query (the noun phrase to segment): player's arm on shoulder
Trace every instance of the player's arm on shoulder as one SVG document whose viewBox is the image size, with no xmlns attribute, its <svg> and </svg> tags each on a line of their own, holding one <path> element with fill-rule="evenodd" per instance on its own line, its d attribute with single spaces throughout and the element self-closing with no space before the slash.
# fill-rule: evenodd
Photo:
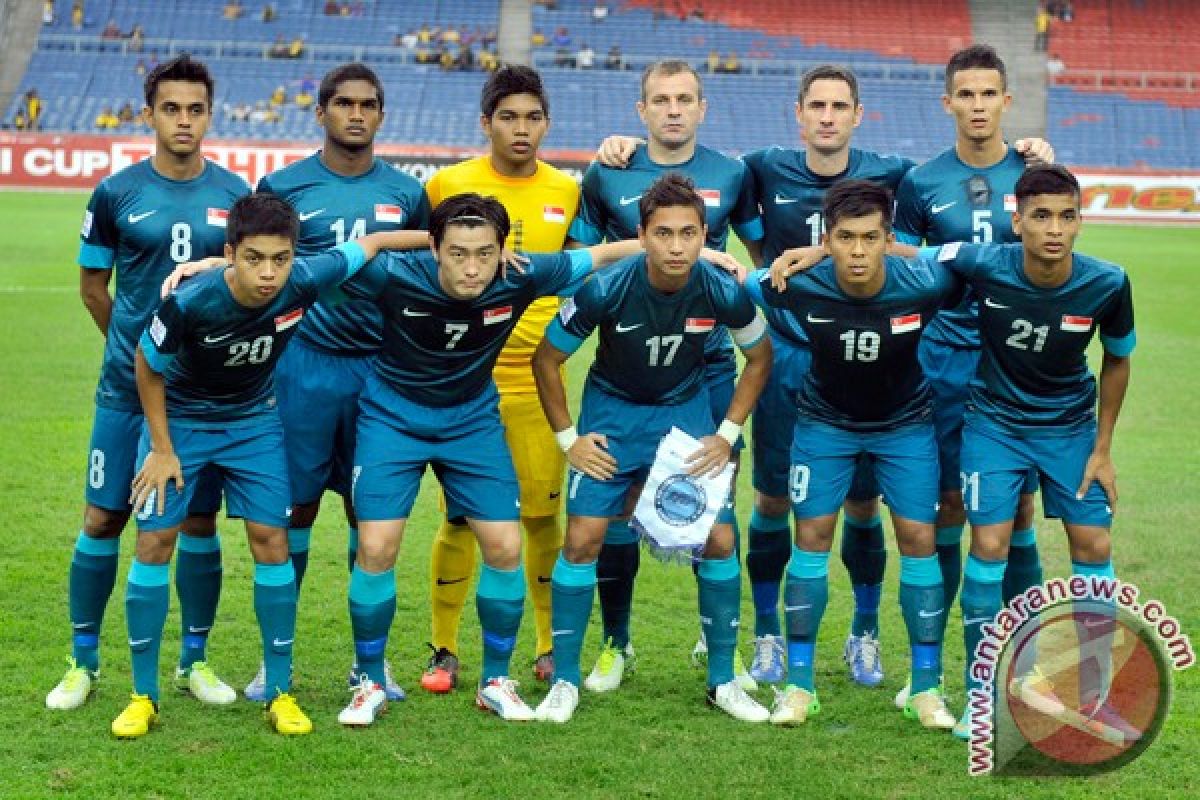
<svg viewBox="0 0 1200 800">
<path fill-rule="evenodd" d="M 228 260 L 223 256 L 211 256 L 197 261 L 180 263 L 164 280 L 160 290 L 160 297 L 164 299 L 173 292 L 187 279 L 212 269 L 222 268 L 228 265 Z"/>
<path fill-rule="evenodd" d="M 1047 140 L 1037 137 L 1031 137 L 1015 141 L 1013 147 L 1023 158 L 1027 166 L 1038 164 L 1055 164 L 1055 154 L 1052 146 Z"/>
<path fill-rule="evenodd" d="M 769 268 L 769 275 L 770 285 L 779 292 L 786 291 L 788 280 L 793 275 L 804 272 L 815 266 L 828 255 L 826 248 L 822 245 L 812 245 L 803 247 L 793 248 L 783 251 L 772 263 Z"/>
<path fill-rule="evenodd" d="M 611 135 L 603 140 L 596 154 L 596 160 L 604 166 L 612 168 L 623 169 L 627 167 L 638 145 L 644 144 L 646 140 L 637 137 L 618 135 Z"/>
<path fill-rule="evenodd" d="M 140 340 L 135 352 L 135 376 L 137 388 L 151 442 L 151 449 L 131 485 L 131 504 L 135 510 L 141 509 L 152 495 L 156 498 L 157 514 L 164 512 L 166 485 L 173 480 L 177 490 L 182 490 L 184 483 L 180 461 L 174 451 L 169 431 L 166 403 L 166 384 L 164 374 L 178 348 L 184 324 L 176 298 L 170 297 L 155 313 Z"/>
</svg>

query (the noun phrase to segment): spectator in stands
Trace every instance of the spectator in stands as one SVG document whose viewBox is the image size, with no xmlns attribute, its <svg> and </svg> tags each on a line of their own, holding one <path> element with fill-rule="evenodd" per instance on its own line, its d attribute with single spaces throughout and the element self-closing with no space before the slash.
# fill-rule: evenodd
<svg viewBox="0 0 1200 800">
<path fill-rule="evenodd" d="M 75 0 L 72 7 L 71 18 L 72 28 L 76 31 L 82 31 L 85 19 L 84 8 L 82 0 Z"/>
<path fill-rule="evenodd" d="M 584 42 L 575 57 L 576 66 L 580 69 L 592 69 L 594 66 L 595 52 L 588 43 Z"/>
<path fill-rule="evenodd" d="M 271 107 L 282 107 L 286 102 L 286 90 L 284 86 L 280 85 L 274 90 L 269 99 L 269 103 Z"/>
<path fill-rule="evenodd" d="M 276 20 L 278 16 L 274 3 L 267 3 L 263 8 L 261 16 L 261 21 L 264 23 L 270 23 Z"/>
<path fill-rule="evenodd" d="M 132 125 L 135 120 L 135 115 L 132 104 L 127 100 L 117 112 L 118 121 L 120 125 Z"/>
<path fill-rule="evenodd" d="M 323 7 L 323 14 L 329 16 L 338 16 L 340 13 L 339 3 L 334 0 L 326 0 Z"/>
<path fill-rule="evenodd" d="M 268 106 L 265 101 L 258 101 L 249 116 L 250 121 L 256 123 L 277 123 L 280 119 L 280 114 L 276 111 Z"/>
<path fill-rule="evenodd" d="M 55 7 L 54 0 L 44 0 L 43 5 L 43 12 L 42 19 L 43 25 L 53 25 L 55 18 Z"/>
<path fill-rule="evenodd" d="M 270 47 L 268 53 L 269 58 L 288 58 L 288 45 L 283 33 L 276 36 L 274 41 Z"/>
<path fill-rule="evenodd" d="M 318 89 L 318 84 L 312 73 L 306 73 L 304 77 L 299 81 L 299 90 L 304 93 L 315 95 Z"/>
<path fill-rule="evenodd" d="M 119 27 L 115 19 L 110 19 L 107 23 L 102 31 L 101 36 L 102 39 L 119 39 L 122 35 Z"/>
<path fill-rule="evenodd" d="M 441 34 L 441 41 L 448 45 L 454 45 L 460 43 L 462 37 L 459 30 L 452 26 L 448 26 Z"/>
<path fill-rule="evenodd" d="M 301 110 L 307 110 L 312 107 L 315 99 L 313 94 L 307 91 L 302 87 L 292 99 L 297 108 Z"/>
<path fill-rule="evenodd" d="M 144 76 L 146 74 L 147 70 L 146 64 L 144 59 L 139 59 L 135 66 L 135 74 L 140 77 Z"/>
<path fill-rule="evenodd" d="M 494 50 L 489 49 L 485 49 L 480 52 L 478 59 L 478 63 L 481 70 L 490 73 L 495 71 L 499 65 L 497 57 Z"/>
<path fill-rule="evenodd" d="M 115 130 L 119 125 L 119 119 L 113 111 L 110 106 L 105 106 L 97 116 L 94 121 L 94 126 L 101 130 Z"/>
<path fill-rule="evenodd" d="M 557 48 L 569 48 L 572 42 L 569 30 L 566 26 L 559 26 L 554 33 L 552 41 L 553 45 Z"/>
<path fill-rule="evenodd" d="M 709 73 L 715 73 L 719 71 L 720 65 L 720 56 L 717 50 L 711 50 L 708 55 L 706 61 L 706 68 Z"/>
<path fill-rule="evenodd" d="M 227 0 L 223 8 L 223 18 L 227 20 L 235 20 L 240 18 L 244 11 L 242 6 L 240 0 Z"/>
<path fill-rule="evenodd" d="M 454 57 L 445 43 L 440 43 L 437 48 L 436 55 L 436 60 L 443 71 L 451 71 L 454 67 Z"/>
<path fill-rule="evenodd" d="M 1066 23 L 1072 23 L 1074 16 L 1073 3 L 1069 0 L 1064 0 L 1061 6 L 1058 16 L 1060 20 Z"/>
<path fill-rule="evenodd" d="M 129 34 L 129 50 L 136 53 L 142 51 L 144 44 L 144 29 L 141 24 L 135 23 Z"/>
<path fill-rule="evenodd" d="M 534 47 L 541 47 L 547 45 L 547 40 L 545 34 L 539 29 L 535 28 L 531 37 L 531 45 Z"/>
<path fill-rule="evenodd" d="M 496 28 L 492 27 L 482 36 L 482 44 L 485 49 L 494 49 L 498 38 L 498 33 Z"/>
<path fill-rule="evenodd" d="M 14 115 L 12 126 L 16 131 L 24 131 L 28 126 L 28 122 L 23 109 L 18 108 Z"/>
<path fill-rule="evenodd" d="M 411 29 L 401 35 L 397 36 L 396 44 L 410 51 L 416 49 L 418 42 L 417 30 Z"/>
<path fill-rule="evenodd" d="M 430 44 L 433 40 L 433 32 L 427 24 L 423 24 L 417 33 L 418 41 L 421 44 Z"/>
<path fill-rule="evenodd" d="M 1057 54 L 1051 54 L 1046 63 L 1046 70 L 1049 77 L 1054 78 L 1061 74 L 1065 71 L 1066 65 Z"/>
<path fill-rule="evenodd" d="M 235 122 L 244 122 L 248 121 L 252 110 L 248 104 L 244 103 L 233 105 L 225 104 L 226 115 L 229 120 Z"/>
<path fill-rule="evenodd" d="M 592 17 L 594 22 L 602 22 L 608 17 L 609 11 L 607 4 L 602 0 L 597 0 L 594 5 L 592 11 Z"/>
<path fill-rule="evenodd" d="M 26 92 L 24 100 L 24 108 L 28 130 L 40 130 L 40 119 L 43 108 L 43 103 L 36 89 L 31 89 Z"/>
<path fill-rule="evenodd" d="M 1043 52 L 1047 51 L 1051 17 L 1050 11 L 1045 3 L 1040 3 L 1035 21 L 1035 37 L 1034 50 L 1037 52 Z"/>
<path fill-rule="evenodd" d="M 611 70 L 624 70 L 624 59 L 619 46 L 614 44 L 607 53 L 605 64 L 605 68 Z"/>
<path fill-rule="evenodd" d="M 741 72 L 741 68 L 739 59 L 736 53 L 730 52 L 721 64 L 718 71 L 725 74 L 737 74 Z"/>
<path fill-rule="evenodd" d="M 463 71 L 469 71 L 473 69 L 475 61 L 474 53 L 468 44 L 460 44 L 455 60 L 455 69 Z"/>
<path fill-rule="evenodd" d="M 288 47 L 288 57 L 294 59 L 302 58 L 305 48 L 305 42 L 302 34 L 297 34 L 292 40 Z"/>
</svg>

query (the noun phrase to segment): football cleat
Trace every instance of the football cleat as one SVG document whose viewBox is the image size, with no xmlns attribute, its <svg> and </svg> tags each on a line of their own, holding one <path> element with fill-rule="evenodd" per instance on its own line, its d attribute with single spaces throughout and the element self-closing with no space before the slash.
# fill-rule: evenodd
<svg viewBox="0 0 1200 800">
<path fill-rule="evenodd" d="M 176 686 L 182 691 L 189 692 L 197 699 L 203 703 L 211 705 L 226 705 L 234 703 L 237 699 L 236 691 L 219 679 L 212 667 L 205 662 L 194 662 L 190 668 L 177 667 L 175 674 Z"/>
<path fill-rule="evenodd" d="M 781 636 L 767 635 L 756 637 L 754 641 L 754 655 L 749 672 L 750 676 L 760 683 L 779 683 L 783 681 L 785 672 L 783 640 Z"/>
<path fill-rule="evenodd" d="M 58 710 L 73 710 L 83 705 L 94 691 L 99 675 L 83 667 L 78 666 L 74 659 L 67 657 L 69 667 L 60 682 L 47 694 L 45 701 L 47 708 Z"/>
<path fill-rule="evenodd" d="M 938 686 L 910 696 L 903 712 L 905 718 L 918 720 L 924 728 L 937 730 L 953 730 L 956 726 L 956 720 L 947 709 L 943 692 Z"/>
<path fill-rule="evenodd" d="M 476 703 L 479 708 L 494 713 L 502 719 L 509 721 L 530 721 L 535 719 L 535 713 L 517 693 L 518 683 L 506 677 L 497 677 L 480 686 L 477 692 Z"/>
<path fill-rule="evenodd" d="M 1029 673 L 1015 678 L 1009 684 L 1010 693 L 1018 698 L 1028 707 L 1046 715 L 1055 716 L 1062 715 L 1066 707 L 1056 694 L 1054 685 L 1041 671 L 1039 667 L 1035 666 Z"/>
<path fill-rule="evenodd" d="M 707 702 L 738 720 L 749 722 L 766 722 L 770 716 L 769 711 L 743 690 L 741 683 L 735 680 L 708 689 Z"/>
<path fill-rule="evenodd" d="M 435 648 L 429 645 L 434 651 L 430 658 L 428 666 L 420 681 L 421 687 L 430 692 L 441 694 L 450 692 L 457 686 L 460 668 L 460 663 L 458 657 L 445 648 Z"/>
<path fill-rule="evenodd" d="M 377 683 L 371 681 L 367 675 L 363 674 L 360 678 L 359 683 L 354 687 L 351 702 L 338 714 L 338 722 L 344 726 L 363 727 L 371 725 L 377 718 L 386 712 L 388 700 L 385 690 Z"/>
<path fill-rule="evenodd" d="M 631 672 L 634 658 L 634 651 L 631 643 L 627 644 L 623 650 L 616 648 L 610 639 L 606 644 L 589 675 L 584 681 L 584 685 L 588 690 L 599 693 L 612 691 L 620 687 L 627 665 Z"/>
<path fill-rule="evenodd" d="M 538 656 L 533 665 L 533 673 L 536 680 L 546 683 L 550 683 L 553 679 L 555 668 L 554 657 L 552 652 L 547 652 Z"/>
<path fill-rule="evenodd" d="M 747 670 L 740 652 L 735 649 L 734 654 L 734 679 L 744 692 L 754 692 L 758 690 L 758 683 L 750 674 Z"/>
<path fill-rule="evenodd" d="M 311 733 L 313 728 L 311 721 L 299 707 L 294 697 L 286 693 L 281 693 L 264 709 L 267 719 L 277 733 L 284 735 L 301 735 Z"/>
<path fill-rule="evenodd" d="M 151 727 L 158 722 L 158 710 L 156 704 L 147 696 L 134 693 L 131 698 L 131 702 L 111 724 L 111 731 L 117 738 L 137 738 L 145 735 Z"/>
<path fill-rule="evenodd" d="M 542 721 L 565 723 L 571 719 L 579 703 L 579 688 L 565 680 L 557 680 L 535 711 L 535 719 Z"/>
<path fill-rule="evenodd" d="M 894 704 L 897 709 L 903 711 L 907 705 L 911 691 L 911 677 L 903 687 L 894 697 Z"/>
<path fill-rule="evenodd" d="M 849 635 L 845 644 L 843 658 L 850 668 L 851 679 L 856 683 L 868 687 L 878 686 L 884 678 L 880 656 L 879 640 L 868 632 L 860 636 Z"/>
<path fill-rule="evenodd" d="M 1132 725 L 1107 703 L 1096 701 L 1081 708 L 1079 712 L 1086 720 L 1084 724 L 1094 734 L 1116 746 L 1134 743 L 1142 737 L 1142 732 Z"/>
<path fill-rule="evenodd" d="M 966 741 L 970 739 L 971 720 L 970 707 L 968 706 L 954 725 L 951 731 L 953 736 L 961 740 Z"/>
<path fill-rule="evenodd" d="M 389 701 L 404 701 L 407 696 L 405 691 L 394 679 L 390 666 L 390 662 L 385 659 L 384 664 L 384 675 L 385 679 L 384 690 Z M 358 664 L 354 664 L 348 674 L 347 683 L 348 690 L 355 690 L 360 682 L 361 675 Z"/>
<path fill-rule="evenodd" d="M 243 693 L 247 700 L 258 703 L 264 703 L 268 702 L 267 692 L 265 682 L 265 665 L 260 662 L 260 666 L 258 671 L 250 683 L 244 688 Z M 292 676 L 294 676 L 294 667 L 289 674 L 289 683 Z"/>
<path fill-rule="evenodd" d="M 819 714 L 821 707 L 816 692 L 794 686 L 787 686 L 783 691 L 775 690 L 775 703 L 770 715 L 770 721 L 772 725 L 791 726 L 802 724 L 809 718 Z"/>
</svg>

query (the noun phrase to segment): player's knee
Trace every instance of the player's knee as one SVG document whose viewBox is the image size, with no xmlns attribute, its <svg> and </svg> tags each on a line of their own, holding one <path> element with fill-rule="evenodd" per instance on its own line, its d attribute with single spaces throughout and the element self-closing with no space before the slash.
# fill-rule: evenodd
<svg viewBox="0 0 1200 800">
<path fill-rule="evenodd" d="M 702 554 L 703 558 L 721 560 L 729 558 L 734 553 L 734 539 L 732 527 L 728 525 L 717 525 L 712 530 L 706 543 Z"/>
<path fill-rule="evenodd" d="M 935 530 L 933 524 L 922 523 L 906 519 L 893 517 L 893 525 L 897 542 L 897 548 L 902 555 L 910 557 L 923 557 L 932 555 L 935 551 Z"/>
<path fill-rule="evenodd" d="M 603 541 L 602 537 L 599 541 L 574 539 L 569 536 L 564 544 L 562 552 L 564 559 L 570 564 L 584 564 L 598 560 Z"/>
<path fill-rule="evenodd" d="M 252 522 L 246 520 L 246 528 L 251 552 L 256 563 L 271 564 L 282 563 L 288 560 L 288 542 L 286 529 Z"/>
<path fill-rule="evenodd" d="M 775 517 L 786 515 L 791 511 L 791 504 L 790 499 L 786 496 L 779 496 L 767 495 L 760 492 L 756 492 L 754 503 L 755 510 L 764 515 Z"/>
<path fill-rule="evenodd" d="M 1111 560 L 1111 537 L 1107 529 L 1093 527 L 1089 526 L 1081 529 L 1070 526 L 1068 532 L 1070 554 L 1072 561 L 1079 563 L 1099 564 Z"/>
<path fill-rule="evenodd" d="M 1012 529 L 1011 523 L 996 524 L 976 526 L 972 528 L 971 537 L 970 553 L 976 557 L 988 560 L 1006 560 Z"/>
<path fill-rule="evenodd" d="M 116 538 L 120 536 L 130 517 L 130 511 L 114 511 L 97 507 L 89 504 L 85 509 L 83 528 L 84 533 L 91 538 L 102 539 Z"/>
<path fill-rule="evenodd" d="M 867 521 L 872 519 L 880 513 L 880 504 L 878 498 L 871 498 L 869 499 L 847 499 L 844 503 L 844 508 L 846 515 L 855 520 L 860 521 Z"/>
<path fill-rule="evenodd" d="M 136 548 L 136 557 L 139 562 L 146 564 L 168 564 L 173 553 L 176 539 L 177 530 L 165 530 L 138 534 Z"/>
<path fill-rule="evenodd" d="M 297 504 L 293 505 L 291 515 L 289 521 L 289 527 L 294 528 L 311 528 L 315 522 L 319 509 L 319 501 L 309 503 Z"/>
</svg>

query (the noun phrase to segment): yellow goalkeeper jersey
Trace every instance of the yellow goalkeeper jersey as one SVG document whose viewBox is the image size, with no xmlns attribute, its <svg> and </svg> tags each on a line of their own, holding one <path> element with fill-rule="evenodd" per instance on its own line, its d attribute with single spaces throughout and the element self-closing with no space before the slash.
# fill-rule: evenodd
<svg viewBox="0 0 1200 800">
<path fill-rule="evenodd" d="M 563 249 L 569 227 L 578 209 L 581 192 L 573 177 L 539 160 L 535 174 L 529 177 L 507 177 L 496 172 L 487 156 L 482 156 L 439 170 L 424 186 L 432 208 L 448 197 L 465 192 L 475 192 L 485 196 L 493 196 L 503 204 L 510 217 L 511 229 L 505 244 L 509 249 L 532 252 L 555 252 Z M 500 354 L 493 375 L 498 390 L 504 394 L 535 393 L 536 389 L 531 370 L 531 358 L 558 306 L 558 298 L 551 297 L 537 300 L 526 310 Z"/>
</svg>

